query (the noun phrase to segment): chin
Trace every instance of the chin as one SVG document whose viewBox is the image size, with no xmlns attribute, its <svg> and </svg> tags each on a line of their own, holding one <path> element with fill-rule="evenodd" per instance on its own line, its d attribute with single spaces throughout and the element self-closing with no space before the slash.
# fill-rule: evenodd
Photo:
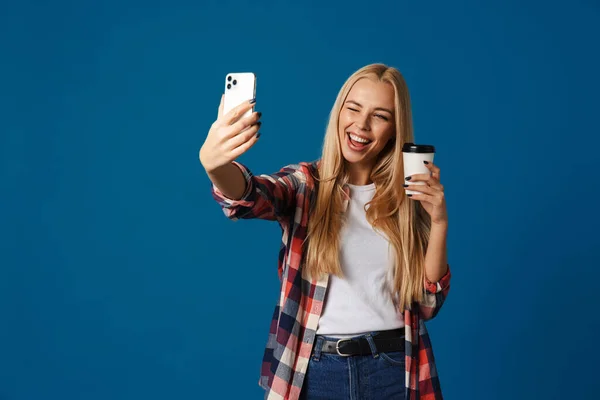
<svg viewBox="0 0 600 400">
<path fill-rule="evenodd" d="M 342 150 L 342 153 L 344 160 L 349 163 L 357 163 L 363 161 L 364 157 L 364 156 L 354 154 L 354 153 L 347 151 Z"/>
</svg>

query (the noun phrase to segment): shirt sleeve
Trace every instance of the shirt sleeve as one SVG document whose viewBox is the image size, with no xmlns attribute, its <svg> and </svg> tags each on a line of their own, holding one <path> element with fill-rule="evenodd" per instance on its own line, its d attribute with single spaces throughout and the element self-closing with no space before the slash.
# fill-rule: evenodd
<svg viewBox="0 0 600 400">
<path fill-rule="evenodd" d="M 291 216 L 296 207 L 296 193 L 300 184 L 305 181 L 305 174 L 300 164 L 287 165 L 274 174 L 268 174 L 254 175 L 249 168 L 238 162 L 231 162 L 242 171 L 245 181 L 246 189 L 241 198 L 236 200 L 227 197 L 212 183 L 211 190 L 213 197 L 221 207 L 225 215 L 231 220 L 246 219 L 253 219 L 276 220 L 280 221 Z"/>
<path fill-rule="evenodd" d="M 419 304 L 419 310 L 422 320 L 430 320 L 436 316 L 443 305 L 448 294 L 450 287 L 451 273 L 449 263 L 446 273 L 436 282 L 431 282 L 425 276 L 424 285 L 424 291 L 425 291 L 423 300 Z"/>
</svg>

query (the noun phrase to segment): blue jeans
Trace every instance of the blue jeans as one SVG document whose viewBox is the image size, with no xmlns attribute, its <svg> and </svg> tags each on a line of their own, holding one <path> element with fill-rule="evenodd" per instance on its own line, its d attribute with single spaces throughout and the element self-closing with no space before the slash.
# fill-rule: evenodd
<svg viewBox="0 0 600 400">
<path fill-rule="evenodd" d="M 359 336 L 367 339 L 371 348 L 372 354 L 352 356 L 341 356 L 335 353 L 324 353 L 320 351 L 323 339 L 336 340 L 336 338 L 330 337 L 317 336 L 315 341 L 313 354 L 310 359 L 299 400 L 405 400 L 405 351 L 383 353 L 377 351 L 373 339 L 377 332 L 371 333 Z"/>
</svg>

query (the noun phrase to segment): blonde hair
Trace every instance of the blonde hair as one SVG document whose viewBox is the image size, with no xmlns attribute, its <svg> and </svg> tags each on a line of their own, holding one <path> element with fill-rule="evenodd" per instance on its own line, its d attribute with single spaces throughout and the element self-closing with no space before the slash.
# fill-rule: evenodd
<svg viewBox="0 0 600 400">
<path fill-rule="evenodd" d="M 339 235 L 344 221 L 344 184 L 348 183 L 349 176 L 344 163 L 338 129 L 339 115 L 348 94 L 355 83 L 360 79 L 366 78 L 391 84 L 395 93 L 395 137 L 382 149 L 370 174 L 371 181 L 375 183 L 376 190 L 373 199 L 367 204 L 366 217 L 374 228 L 384 234 L 390 242 L 393 265 L 388 275 L 388 286 L 398 308 L 402 310 L 423 299 L 424 261 L 432 221 L 419 202 L 408 199 L 402 186 L 405 182 L 402 153 L 402 147 L 405 142 L 413 142 L 413 128 L 409 92 L 404 78 L 397 69 L 381 64 L 372 64 L 359 69 L 348 78 L 339 92 L 330 114 L 323 145 L 322 155 L 318 165 L 318 176 L 313 177 L 318 183 L 317 197 L 309 219 L 306 252 L 303 261 L 304 273 L 310 278 L 330 274 L 343 277 L 339 253 L 340 239 Z"/>
</svg>

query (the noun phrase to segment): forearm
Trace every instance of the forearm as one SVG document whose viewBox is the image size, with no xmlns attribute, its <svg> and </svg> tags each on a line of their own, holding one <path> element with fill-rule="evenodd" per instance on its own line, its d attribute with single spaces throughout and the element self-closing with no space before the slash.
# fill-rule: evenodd
<svg viewBox="0 0 600 400">
<path fill-rule="evenodd" d="M 213 183 L 223 194 L 225 196 L 233 200 L 239 200 L 245 192 L 246 188 L 246 182 L 243 173 L 237 166 L 232 163 L 230 163 L 213 170 L 205 170 L 209 178 Z"/>
<path fill-rule="evenodd" d="M 446 247 L 448 224 L 432 224 L 429 241 L 425 258 L 425 272 L 427 279 L 431 282 L 437 282 L 446 274 L 448 266 L 447 257 L 447 245 Z"/>
</svg>

